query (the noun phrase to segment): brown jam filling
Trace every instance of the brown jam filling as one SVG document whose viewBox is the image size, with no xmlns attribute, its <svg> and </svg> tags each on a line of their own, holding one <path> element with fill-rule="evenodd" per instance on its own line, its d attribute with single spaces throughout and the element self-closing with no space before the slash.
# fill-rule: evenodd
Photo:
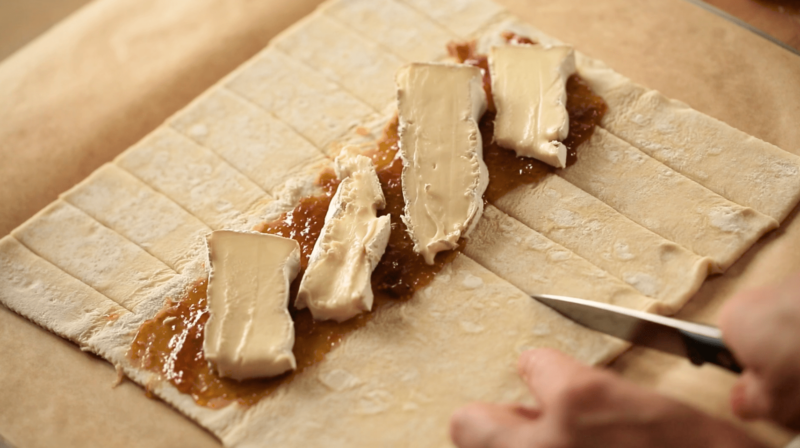
<svg viewBox="0 0 800 448">
<path fill-rule="evenodd" d="M 324 171 L 317 182 L 326 194 L 303 199 L 296 208 L 270 223 L 266 223 L 256 230 L 295 239 L 301 246 L 301 271 L 292 286 L 289 309 L 295 324 L 295 343 L 293 350 L 297 363 L 296 371 L 274 378 L 237 381 L 220 377 L 210 368 L 203 354 L 204 327 L 209 316 L 206 303 L 206 280 L 202 279 L 178 302 L 169 305 L 141 327 L 132 345 L 129 357 L 143 368 L 159 373 L 180 391 L 191 395 L 198 404 L 218 409 L 236 401 L 245 406 L 253 404 L 322 359 L 349 333 L 364 326 L 380 309 L 410 298 L 416 291 L 430 283 L 438 271 L 455 257 L 456 251 L 440 253 L 432 266 L 426 264 L 423 258 L 413 251 L 413 244 L 400 217 L 405 206 L 401 186 L 402 161 L 397 155 L 398 150 L 397 119 L 388 125 L 375 149 L 366 154 L 373 159 L 385 196 L 386 206 L 378 215 L 391 215 L 392 232 L 385 253 L 372 275 L 373 309 L 342 323 L 314 320 L 308 309 L 296 310 L 293 305 L 302 275 L 313 247 L 322 229 L 329 204 L 339 182 L 332 171 Z"/>
<path fill-rule="evenodd" d="M 491 93 L 491 81 L 487 55 L 477 53 L 474 42 L 448 44 L 448 51 L 450 55 L 463 63 L 483 68 L 483 85 L 489 101 L 488 109 L 480 123 L 483 145 L 483 158 L 489 170 L 489 184 L 484 196 L 487 201 L 494 202 L 505 194 L 521 185 L 538 183 L 548 174 L 554 172 L 555 168 L 537 160 L 526 157 L 517 157 L 514 151 L 501 147 L 493 142 L 494 121 L 496 112 Z M 567 79 L 567 109 L 569 117 L 569 134 L 563 142 L 568 149 L 567 166 L 574 164 L 577 159 L 577 147 L 589 139 L 607 110 L 607 105 L 601 97 L 593 92 L 589 85 L 576 73 Z M 536 43 L 526 37 L 507 32 L 502 35 L 510 43 L 532 45 Z"/>
<path fill-rule="evenodd" d="M 183 393 L 190 394 L 198 404 L 212 408 L 220 408 L 235 402 L 245 406 L 253 404 L 322 359 L 349 333 L 362 327 L 382 309 L 412 297 L 415 292 L 430 283 L 438 272 L 456 256 L 456 250 L 440 253 L 431 267 L 413 250 L 413 244 L 400 217 L 405 206 L 401 188 L 402 162 L 398 155 L 398 122 L 396 118 L 387 126 L 375 149 L 365 154 L 373 159 L 386 201 L 386 207 L 378 215 L 390 214 L 392 230 L 385 254 L 371 276 L 374 296 L 373 311 L 361 314 L 345 322 L 315 321 L 308 310 L 296 310 L 293 305 L 298 287 L 312 250 L 323 226 L 328 207 L 339 182 L 332 171 L 323 171 L 317 183 L 325 194 L 303 199 L 294 209 L 272 222 L 263 224 L 258 231 L 295 239 L 301 246 L 301 271 L 292 286 L 289 309 L 295 324 L 295 344 L 293 350 L 297 363 L 295 371 L 273 378 L 238 381 L 220 377 L 210 367 L 203 354 L 204 328 L 209 317 L 206 301 L 206 279 L 201 279 L 177 302 L 171 302 L 152 319 L 142 325 L 132 344 L 129 357 L 143 368 L 158 373 Z M 500 147 L 493 143 L 494 106 L 491 102 L 491 85 L 487 57 L 476 53 L 474 43 L 450 44 L 448 49 L 459 61 L 484 68 L 484 85 L 490 102 L 489 109 L 480 122 L 483 141 L 483 157 L 488 167 L 490 182 L 484 198 L 491 203 L 520 185 L 535 183 L 554 170 L 550 166 L 530 158 L 516 157 L 514 152 Z M 577 74 L 568 79 L 567 88 L 570 131 L 564 143 L 569 149 L 571 164 L 576 159 L 575 149 L 590 137 L 606 110 L 606 105 Z M 511 43 L 534 44 L 530 39 L 508 33 L 503 36 Z"/>
</svg>

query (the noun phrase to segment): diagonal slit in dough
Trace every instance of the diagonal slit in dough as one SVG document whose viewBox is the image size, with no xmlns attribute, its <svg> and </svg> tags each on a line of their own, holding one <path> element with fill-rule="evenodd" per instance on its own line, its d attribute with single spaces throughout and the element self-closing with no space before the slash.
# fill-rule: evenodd
<svg viewBox="0 0 800 448">
<path fill-rule="evenodd" d="M 602 126 L 654 158 L 718 194 L 744 206 L 750 207 L 779 221 L 783 220 L 800 200 L 800 157 L 738 130 L 720 121 L 701 113 L 678 101 L 669 99 L 657 92 L 638 85 L 607 67 L 604 63 L 579 56 L 578 61 L 580 73 L 610 106 L 602 122 Z"/>
<path fill-rule="evenodd" d="M 432 20 L 427 16 L 400 2 L 394 1 L 377 2 L 373 0 L 340 0 L 325 3 L 321 7 L 322 12 L 354 30 L 364 38 L 374 40 L 391 53 L 409 62 L 428 62 L 440 60 L 447 56 L 446 46 L 448 42 L 457 38 L 454 34 Z"/>
<path fill-rule="evenodd" d="M 201 237 L 210 232 L 211 229 L 167 197 L 155 191 L 135 177 L 114 164 L 105 164 L 80 183 L 62 195 L 62 199 L 85 212 L 102 224 L 117 232 L 175 270 L 181 272 L 200 255 L 198 251 L 202 245 Z"/>
<path fill-rule="evenodd" d="M 0 240 L 0 301 L 14 311 L 57 334 L 83 347 L 89 343 L 93 335 L 102 327 L 130 312 L 89 286 L 33 253 L 13 237 L 9 235 Z"/>
<path fill-rule="evenodd" d="M 220 89 L 208 93 L 171 118 L 168 125 L 203 146 L 212 150 L 265 191 L 270 192 L 288 178 L 299 164 L 315 159 L 320 160 L 323 156 L 317 148 L 269 113 L 241 99 L 227 89 Z"/>
<path fill-rule="evenodd" d="M 102 225 L 78 209 L 61 200 L 56 200 L 12 232 L 13 236 L 33 252 L 90 286 L 129 311 L 135 312 L 148 297 L 176 275 L 173 270 L 122 236 Z"/>
<path fill-rule="evenodd" d="M 528 294 L 553 294 L 570 296 L 599 301 L 634 309 L 661 312 L 661 304 L 656 300 L 644 297 L 640 292 L 565 248 L 561 246 L 490 205 L 486 207 L 483 215 L 465 248 L 464 253 L 494 273 Z"/>
<path fill-rule="evenodd" d="M 473 0 L 439 1 L 432 2 L 428 0 L 401 0 L 422 14 L 426 15 L 432 20 L 440 24 L 461 38 L 469 37 L 506 12 L 505 8 L 490 0 Z"/>
<path fill-rule="evenodd" d="M 259 187 L 243 175 L 234 169 L 213 152 L 198 145 L 175 131 L 165 127 L 161 127 L 114 159 L 116 164 L 180 205 L 214 230 L 230 227 L 247 220 L 248 211 L 258 207 L 263 207 L 274 200 Z"/>
<path fill-rule="evenodd" d="M 358 117 L 363 117 L 373 113 L 373 109 L 309 66 L 286 55 L 275 47 L 270 46 L 255 57 L 252 63 L 245 67 L 227 83 L 226 87 L 272 113 L 302 134 L 318 148 L 325 150 L 328 145 L 350 128 L 360 124 Z"/>
<path fill-rule="evenodd" d="M 640 86 L 608 67 L 605 63 L 588 57 L 576 51 L 577 71 L 606 102 L 609 108 L 601 125 L 607 130 L 678 172 L 733 202 L 752 208 L 781 222 L 800 200 L 800 157 L 756 138 L 691 108 L 681 102 L 666 98 L 658 92 Z M 478 50 L 485 53 L 493 45 L 507 45 L 501 35 L 505 31 L 511 31 L 548 45 L 559 45 L 564 43 L 513 16 L 490 26 L 478 39 Z"/>
<path fill-rule="evenodd" d="M 696 292 L 709 272 L 710 261 L 650 231 L 627 218 L 603 202 L 555 175 L 547 175 L 539 184 L 522 186 L 508 193 L 495 202 L 496 207 L 551 240 L 563 246 L 602 269 L 629 284 L 644 294 L 659 300 L 667 313 L 675 312 Z"/>
<path fill-rule="evenodd" d="M 766 232 L 778 226 L 775 220 L 756 211 L 731 202 L 676 172 L 602 129 L 596 129 L 591 139 L 579 147 L 578 161 L 573 165 L 558 172 L 561 177 L 601 200 L 632 220 L 660 235 L 712 260 L 716 272 L 723 272 Z"/>
<path fill-rule="evenodd" d="M 440 446 L 447 443 L 446 422 L 453 409 L 469 401 L 516 401 L 528 396 L 513 367 L 519 352 L 529 347 L 556 347 L 590 363 L 605 363 L 625 349 L 625 343 L 581 328 L 535 301 L 462 253 L 413 299 L 388 306 L 365 327 L 351 335 L 324 360 L 251 409 L 233 405 L 217 411 L 202 407 L 150 372 L 135 368 L 125 357 L 132 335 L 148 312 L 128 313 L 92 334 L 93 350 L 125 369 L 126 374 L 220 437 L 226 445 L 271 444 L 278 445 L 389 445 Z M 536 264 L 543 263 L 553 272 L 578 271 L 582 277 L 595 279 L 599 294 L 582 290 L 583 283 L 561 278 L 553 280 L 554 286 L 567 293 L 614 297 L 634 307 L 649 301 L 599 269 L 659 300 L 653 307 L 674 310 L 686 302 L 708 272 L 709 261 L 653 233 L 558 176 L 550 176 L 536 186 L 519 187 L 496 204 L 536 231 L 530 230 L 491 207 L 484 236 L 469 242 L 466 249 L 487 266 L 526 289 L 542 286 Z M 402 61 L 368 39 L 369 28 L 349 29 L 340 11 L 362 6 L 364 10 L 399 11 L 397 2 L 331 2 L 325 11 L 310 15 L 276 39 L 275 44 L 216 86 L 195 105 L 215 96 L 241 103 L 241 111 L 258 104 L 330 156 L 336 156 L 344 141 L 357 140 L 352 131 L 376 137 L 386 106 L 394 101 L 393 78 Z M 116 159 L 116 165 L 172 200 L 210 227 L 245 229 L 277 202 L 292 202 L 282 192 L 304 182 L 309 191 L 308 177 L 259 180 L 263 187 L 281 197 L 277 201 L 242 173 L 271 157 L 243 161 L 236 153 L 245 149 L 239 135 L 227 135 L 238 123 L 221 124 L 220 133 L 202 141 L 239 166 L 240 172 L 213 152 L 168 127 L 162 127 Z M 456 0 L 436 2 L 405 0 L 413 9 L 464 39 L 489 26 L 497 33 L 482 33 L 481 41 L 503 42 L 499 35 L 515 18 L 494 26 L 507 16 L 503 8 L 487 0 Z M 34 311 L 50 300 L 65 301 L 73 291 L 56 279 L 45 295 L 31 270 L 0 270 L 0 278 L 11 272 L 13 283 L 0 284 L 0 300 L 57 332 L 61 323 Z M 63 271 L 11 240 L 0 240 L 0 265 L 26 260 L 68 276 L 75 264 L 66 263 Z M 750 177 L 742 188 L 760 189 L 775 197 L 777 213 L 796 202 L 797 189 L 778 189 Z M 379 42 L 394 53 L 409 57 L 422 50 L 408 46 L 415 41 L 394 38 Z M 169 294 L 157 289 L 141 300 L 153 313 Z M 289 67 L 271 91 L 269 65 L 282 61 Z M 510 266 L 508 257 L 490 256 L 499 246 L 518 252 L 519 264 Z M 110 249 L 137 252 L 137 248 L 118 235 Z M 793 170 L 782 163 L 763 165 L 790 179 Z M 333 117 L 323 123 L 302 110 L 317 108 Z M 733 142 L 758 156 L 762 147 L 742 139 Z M 401 34 L 410 24 L 400 16 L 388 36 Z M 18 229 L 18 234 L 43 225 L 39 215 Z M 543 42 L 556 41 L 530 27 L 524 33 Z M 178 274 L 165 283 L 181 286 L 195 279 Z M 19 290 L 31 301 L 28 308 L 7 293 Z M 314 168 L 304 160 L 290 163 L 301 171 Z M 95 223 L 86 226 L 101 235 L 111 232 Z M 60 201 L 41 213 L 70 206 Z M 67 244 L 99 241 L 93 235 Z M 336 109 L 336 97 L 353 108 Z M 108 278 L 123 268 L 112 262 Z M 442 52 L 437 40 L 430 54 Z M 45 239 L 38 234 L 32 240 L 40 245 Z M 700 115 L 697 124 L 714 120 Z M 518 237 L 531 247 L 516 246 Z M 137 265 L 125 263 L 126 274 Z M 298 75 L 297 86 L 292 86 L 294 70 Z M 221 147 L 230 138 L 234 148 Z M 776 217 L 757 205 L 745 204 Z M 774 172 L 759 168 L 754 174 Z M 720 138 L 732 138 L 729 129 Z M 613 94 L 606 100 L 615 107 Z"/>
<path fill-rule="evenodd" d="M 404 64 L 401 59 L 384 51 L 374 43 L 363 39 L 348 28 L 329 18 L 319 12 L 315 12 L 291 27 L 274 40 L 274 45 L 286 53 L 317 69 L 377 111 L 383 108 L 393 100 L 395 94 L 393 81 L 395 73 Z"/>
</svg>

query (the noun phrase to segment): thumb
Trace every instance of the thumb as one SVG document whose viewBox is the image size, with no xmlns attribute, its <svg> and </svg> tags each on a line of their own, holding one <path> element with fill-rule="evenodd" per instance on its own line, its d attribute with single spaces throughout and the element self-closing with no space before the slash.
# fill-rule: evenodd
<svg viewBox="0 0 800 448">
<path fill-rule="evenodd" d="M 591 368 L 580 363 L 562 352 L 552 349 L 533 349 L 522 353 L 520 357 L 518 367 L 520 375 L 527 385 L 531 393 L 537 400 L 542 408 L 546 408 L 549 403 L 553 403 L 566 390 L 570 387 L 574 379 L 583 374 L 591 373 Z"/>
<path fill-rule="evenodd" d="M 768 417 L 770 409 L 770 399 L 763 382 L 760 377 L 751 370 L 746 370 L 739 378 L 732 388 L 730 398 L 733 413 L 739 417 L 747 420 Z"/>
</svg>

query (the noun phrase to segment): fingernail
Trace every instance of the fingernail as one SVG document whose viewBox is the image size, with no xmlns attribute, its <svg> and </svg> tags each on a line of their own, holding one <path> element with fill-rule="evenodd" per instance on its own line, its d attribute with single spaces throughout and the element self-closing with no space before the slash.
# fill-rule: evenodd
<svg viewBox="0 0 800 448">
<path fill-rule="evenodd" d="M 731 389 L 731 408 L 734 414 L 741 418 L 746 418 L 744 383 L 738 382 L 733 385 Z"/>
<path fill-rule="evenodd" d="M 745 372 L 733 386 L 730 397 L 732 409 L 735 415 L 746 420 L 766 417 L 769 410 L 769 406 L 767 396 L 762 390 L 759 380 L 749 372 Z"/>
</svg>

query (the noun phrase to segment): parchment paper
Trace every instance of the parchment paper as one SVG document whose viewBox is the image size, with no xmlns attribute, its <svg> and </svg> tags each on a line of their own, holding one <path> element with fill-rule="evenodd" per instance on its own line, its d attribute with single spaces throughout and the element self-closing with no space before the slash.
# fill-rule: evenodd
<svg viewBox="0 0 800 448">
<path fill-rule="evenodd" d="M 0 64 L 0 235 L 4 235 L 78 181 L 146 134 L 173 112 L 264 46 L 272 36 L 313 9 L 319 1 L 193 0 L 97 0 Z M 607 1 L 576 0 L 548 1 L 501 0 L 514 14 L 606 63 L 630 78 L 782 148 L 800 155 L 800 58 L 683 0 Z M 213 436 L 159 401 L 147 399 L 140 387 L 127 382 L 112 390 L 116 374 L 111 366 L 0 307 L 0 434 L 14 446 L 220 446 Z M 724 275 L 711 278 L 679 317 L 713 324 L 721 303 L 741 289 L 775 281 L 800 268 L 800 226 L 796 209 L 780 229 L 768 235 Z M 694 368 L 684 361 L 643 349 L 634 349 L 617 360 L 612 368 L 635 380 L 727 418 L 727 390 L 735 378 L 712 367 Z M 747 425 L 746 429 L 775 447 L 786 442 L 790 436 L 767 425 Z"/>
</svg>

